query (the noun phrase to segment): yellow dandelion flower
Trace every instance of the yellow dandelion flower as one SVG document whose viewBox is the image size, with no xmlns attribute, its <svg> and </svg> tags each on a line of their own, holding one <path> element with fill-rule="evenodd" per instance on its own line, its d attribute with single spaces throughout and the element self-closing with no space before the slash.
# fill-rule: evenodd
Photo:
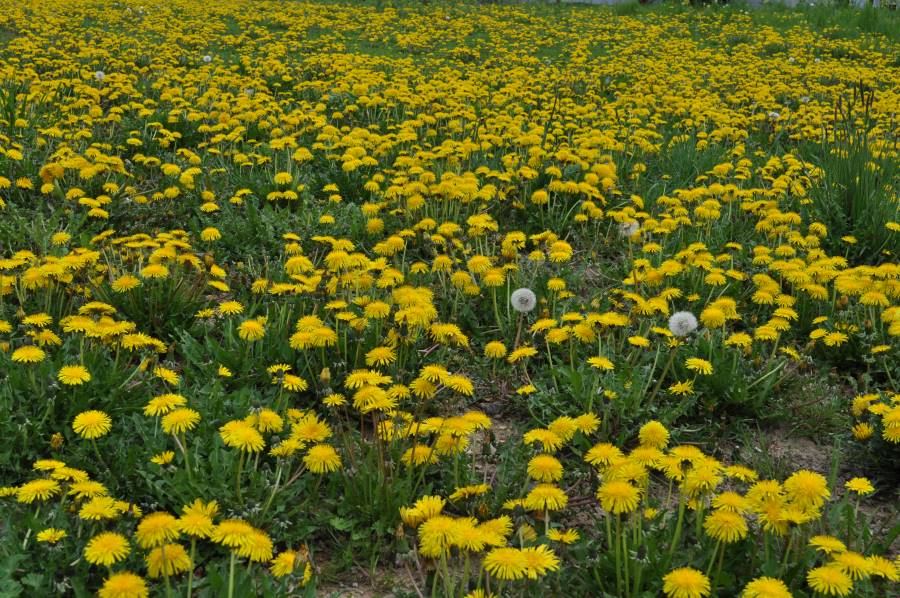
<svg viewBox="0 0 900 598">
<path fill-rule="evenodd" d="M 89 563 L 108 567 L 115 563 L 120 561 L 127 557 L 130 552 L 130 546 L 127 539 L 120 534 L 111 532 L 104 532 L 93 537 L 89 540 L 84 550 L 84 557 Z"/>
<path fill-rule="evenodd" d="M 96 410 L 90 410 L 81 413 L 75 417 L 72 424 L 72 428 L 77 434 L 83 438 L 92 440 L 103 436 L 109 432 L 112 426 L 112 420 L 106 413 Z"/>
</svg>

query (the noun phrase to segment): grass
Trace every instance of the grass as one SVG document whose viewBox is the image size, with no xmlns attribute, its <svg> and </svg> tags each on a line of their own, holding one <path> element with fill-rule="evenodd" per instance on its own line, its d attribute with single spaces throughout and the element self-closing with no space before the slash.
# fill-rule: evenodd
<svg viewBox="0 0 900 598">
<path fill-rule="evenodd" d="M 51 0 L 44 6 L 7 8 L 16 44 L 0 46 L 0 338 L 0 496 L 7 513 L 0 545 L 0 586 L 27 594 L 102 594 L 131 570 L 156 594 L 306 596 L 336 593 L 366 570 L 375 592 L 460 597 L 478 589 L 508 595 L 669 596 L 672 570 L 693 567 L 718 595 L 736 595 L 761 575 L 780 578 L 795 596 L 813 598 L 815 573 L 843 563 L 808 544 L 811 535 L 832 534 L 869 559 L 866 577 L 848 580 L 854 596 L 887 596 L 889 572 L 876 556 L 896 549 L 894 526 L 871 526 L 864 513 L 896 498 L 897 304 L 897 150 L 892 95 L 898 83 L 896 14 L 869 10 L 728 6 L 329 2 L 122 3 Z M 733 491 L 740 493 L 739 539 L 724 541 L 712 527 Z M 89 543 L 102 532 L 120 534 L 131 550 L 105 567 Z M 144 532 L 156 510 L 176 516 L 163 552 Z M 844 482 L 868 475 L 876 490 L 854 502 Z M 514 580 L 490 563 L 497 558 L 528 559 Z M 521 287 L 534 291 L 534 306 L 520 313 L 510 296 Z M 680 333 L 669 317 L 687 311 L 700 322 Z M 194 514 L 211 527 L 195 536 L 180 526 Z M 106 415 L 111 425 L 94 433 L 77 423 Z M 155 575 L 164 558 L 176 558 L 169 575 Z"/>
</svg>

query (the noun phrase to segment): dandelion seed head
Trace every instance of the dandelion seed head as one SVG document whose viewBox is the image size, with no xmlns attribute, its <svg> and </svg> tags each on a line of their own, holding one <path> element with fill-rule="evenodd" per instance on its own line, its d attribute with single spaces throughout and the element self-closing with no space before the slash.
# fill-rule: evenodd
<svg viewBox="0 0 900 598">
<path fill-rule="evenodd" d="M 512 292 L 510 298 L 510 302 L 513 309 L 520 313 L 527 313 L 532 311 L 537 305 L 537 298 L 534 292 L 527 288 L 519 288 Z"/>
<path fill-rule="evenodd" d="M 686 311 L 679 311 L 671 315 L 668 322 L 668 329 L 677 337 L 684 337 L 690 334 L 696 330 L 698 326 L 698 322 L 693 313 Z"/>
</svg>

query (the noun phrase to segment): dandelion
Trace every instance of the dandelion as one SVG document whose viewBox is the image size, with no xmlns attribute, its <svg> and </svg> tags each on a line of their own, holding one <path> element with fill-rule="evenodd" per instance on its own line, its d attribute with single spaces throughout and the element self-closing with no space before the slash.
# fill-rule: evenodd
<svg viewBox="0 0 900 598">
<path fill-rule="evenodd" d="M 855 477 L 845 483 L 845 488 L 852 492 L 853 492 L 860 496 L 865 496 L 874 492 L 875 488 L 867 478 L 861 477 Z"/>
<path fill-rule="evenodd" d="M 130 572 L 121 572 L 112 575 L 106 579 L 98 594 L 99 598 L 149 598 L 149 591 L 144 579 Z"/>
<path fill-rule="evenodd" d="M 792 595 L 785 583 L 778 579 L 770 577 L 760 577 L 748 583 L 744 588 L 739 598 L 792 598 Z"/>
<path fill-rule="evenodd" d="M 157 416 L 166 414 L 187 403 L 187 399 L 183 396 L 178 394 L 167 393 L 153 398 L 146 404 L 143 410 L 144 415 L 149 416 Z"/>
<path fill-rule="evenodd" d="M 31 345 L 27 345 L 17 349 L 12 353 L 11 358 L 13 362 L 30 364 L 34 363 L 38 363 L 44 360 L 46 356 L 45 352 L 37 346 Z"/>
<path fill-rule="evenodd" d="M 547 538 L 553 541 L 569 545 L 578 541 L 581 537 L 578 531 L 575 529 L 560 530 L 556 529 L 551 529 L 547 531 Z"/>
<path fill-rule="evenodd" d="M 333 446 L 326 444 L 317 444 L 309 449 L 303 460 L 308 469 L 314 473 L 329 473 L 337 470 L 341 465 L 341 459 Z"/>
<path fill-rule="evenodd" d="M 248 423 L 242 420 L 235 420 L 227 423 L 220 427 L 220 435 L 223 441 L 227 446 L 238 449 L 244 452 L 260 452 L 265 446 L 265 441 L 261 434 L 252 426 Z"/>
<path fill-rule="evenodd" d="M 663 577 L 663 590 L 667 598 L 703 598 L 710 595 L 710 580 L 701 572 L 691 568 L 679 568 L 670 572 Z"/>
<path fill-rule="evenodd" d="M 220 232 L 217 228 L 212 227 L 207 227 L 201 232 L 200 236 L 202 241 L 209 242 L 213 242 L 219 240 L 222 236 Z"/>
<path fill-rule="evenodd" d="M 641 494 L 639 489 L 626 481 L 620 480 L 612 480 L 604 483 L 600 486 L 597 492 L 597 496 L 603 509 L 608 512 L 615 514 L 629 513 L 637 509 L 640 503 Z"/>
<path fill-rule="evenodd" d="M 840 540 L 831 536 L 823 535 L 817 535 L 810 538 L 809 545 L 817 550 L 826 554 L 839 553 L 847 550 L 846 545 Z"/>
<path fill-rule="evenodd" d="M 794 502 L 801 508 L 818 509 L 831 496 L 827 486 L 827 480 L 820 474 L 806 470 L 799 470 L 787 478 L 783 484 L 785 491 Z"/>
<path fill-rule="evenodd" d="M 126 538 L 120 534 L 111 532 L 105 532 L 91 538 L 88 542 L 84 550 L 84 557 L 89 563 L 108 567 L 124 559 L 130 552 L 130 546 Z"/>
<path fill-rule="evenodd" d="M 680 311 L 672 314 L 669 319 L 668 324 L 668 329 L 677 337 L 686 337 L 697 329 L 698 325 L 697 318 L 691 312 L 685 311 Z"/>
<path fill-rule="evenodd" d="M 524 548 L 521 552 L 525 558 L 527 568 L 526 575 L 531 579 L 536 579 L 551 571 L 558 571 L 560 566 L 560 561 L 552 549 L 546 545 L 542 544 L 537 546 Z"/>
<path fill-rule="evenodd" d="M 640 228 L 640 224 L 635 221 L 630 221 L 628 222 L 623 222 L 619 224 L 619 231 L 622 236 L 627 238 L 631 238 L 638 232 Z"/>
<path fill-rule="evenodd" d="M 587 363 L 592 367 L 597 369 L 609 371 L 614 369 L 615 367 L 612 361 L 605 357 L 599 356 L 595 356 L 587 359 Z"/>
<path fill-rule="evenodd" d="M 246 320 L 238 326 L 238 334 L 241 339 L 250 342 L 261 340 L 265 335 L 265 326 L 258 319 L 253 319 L 249 320 Z"/>
<path fill-rule="evenodd" d="M 168 434 L 182 434 L 187 431 L 193 430 L 201 419 L 199 413 L 193 409 L 185 408 L 179 408 L 163 416 L 161 423 L 164 432 Z"/>
<path fill-rule="evenodd" d="M 871 573 L 870 564 L 866 557 L 856 552 L 850 551 L 844 551 L 834 555 L 831 565 L 837 568 L 849 576 L 854 580 L 861 580 L 869 577 Z"/>
<path fill-rule="evenodd" d="M 108 433 L 111 429 L 112 421 L 110 417 L 104 412 L 96 410 L 90 410 L 81 413 L 75 417 L 72 424 L 72 428 L 77 434 L 83 438 L 91 440 L 101 437 Z"/>
<path fill-rule="evenodd" d="M 519 288 L 512 292 L 510 296 L 510 303 L 513 309 L 520 313 L 527 313 L 532 311 L 537 305 L 537 298 L 534 292 L 527 288 Z"/>
<path fill-rule="evenodd" d="M 657 421 L 653 420 L 643 425 L 639 431 L 639 440 L 642 445 L 659 449 L 663 449 L 668 444 L 669 438 L 669 433 L 665 426 Z"/>
<path fill-rule="evenodd" d="M 16 489 L 15 493 L 17 502 L 30 504 L 37 500 L 43 501 L 56 495 L 61 492 L 61 488 L 56 480 L 41 479 L 37 479 L 26 483 Z"/>
<path fill-rule="evenodd" d="M 270 563 L 272 575 L 276 577 L 282 577 L 293 573 L 295 566 L 298 561 L 298 552 L 291 550 L 286 550 L 277 555 Z"/>
<path fill-rule="evenodd" d="M 526 576 L 529 567 L 529 563 L 527 558 L 520 549 L 504 547 L 493 549 L 486 554 L 482 561 L 482 567 L 494 577 L 500 580 L 514 580 L 521 579 Z"/>
<path fill-rule="evenodd" d="M 92 498 L 98 496 L 103 496 L 108 494 L 107 488 L 99 482 L 91 480 L 82 480 L 70 484 L 68 495 L 73 496 L 77 499 Z"/>
<path fill-rule="evenodd" d="M 713 367 L 710 362 L 701 358 L 692 357 L 687 359 L 685 362 L 685 367 L 702 375 L 709 375 L 713 373 Z"/>
<path fill-rule="evenodd" d="M 493 341 L 485 344 L 484 353 L 485 357 L 493 359 L 501 359 L 507 355 L 507 347 L 501 341 Z"/>
<path fill-rule="evenodd" d="M 130 275 L 123 275 L 112 282 L 111 287 L 114 292 L 121 294 L 129 291 L 140 286 L 141 282 L 137 277 Z"/>
<path fill-rule="evenodd" d="M 184 548 L 178 544 L 166 544 L 155 548 L 147 555 L 146 560 L 149 577 L 154 579 L 163 576 L 174 576 L 191 568 L 192 564 L 191 560 Z"/>
<path fill-rule="evenodd" d="M 85 367 L 80 365 L 75 365 L 62 367 L 58 373 L 57 378 L 62 384 L 69 385 L 81 385 L 91 380 L 91 375 Z"/>
<path fill-rule="evenodd" d="M 173 451 L 164 451 L 151 457 L 150 461 L 155 464 L 162 466 L 170 464 L 173 461 L 175 454 Z"/>
<path fill-rule="evenodd" d="M 811 569 L 807 574 L 807 582 L 810 588 L 819 593 L 828 596 L 849 596 L 853 586 L 852 579 L 838 568 L 831 565 L 827 565 Z"/>
<path fill-rule="evenodd" d="M 200 499 L 196 499 L 193 503 L 182 508 L 182 515 L 179 517 L 177 525 L 179 531 L 195 538 L 207 538 L 211 537 L 214 531 L 213 517 L 218 513 L 218 505 L 214 500 L 208 503 L 204 503 Z"/>
<path fill-rule="evenodd" d="M 897 566 L 886 558 L 876 555 L 867 557 L 869 573 L 873 576 L 880 577 L 892 582 L 900 581 L 900 566 Z M 898 559 L 898 565 L 900 565 L 900 559 Z"/>
<path fill-rule="evenodd" d="M 36 537 L 37 541 L 50 544 L 54 544 L 57 543 L 68 535 L 66 531 L 58 528 L 48 528 L 39 532 Z"/>
<path fill-rule="evenodd" d="M 94 76 L 95 80 L 101 83 L 103 82 L 106 76 L 105 72 L 101 70 L 98 70 L 94 72 Z"/>
<path fill-rule="evenodd" d="M 552 484 L 543 483 L 536 486 L 530 491 L 524 500 L 524 504 L 525 508 L 535 511 L 553 511 L 563 509 L 568 502 L 568 497 L 562 489 Z"/>
<path fill-rule="evenodd" d="M 542 482 L 550 482 L 559 480 L 562 476 L 563 472 L 563 466 L 553 455 L 542 454 L 534 457 L 529 461 L 527 468 L 528 475 L 533 479 Z"/>
<path fill-rule="evenodd" d="M 420 554 L 429 558 L 436 558 L 446 553 L 455 542 L 459 528 L 457 522 L 453 518 L 442 515 L 436 515 L 426 520 L 419 526 L 418 533 Z"/>
<path fill-rule="evenodd" d="M 747 536 L 748 528 L 746 521 L 740 514 L 730 510 L 715 510 L 706 517 L 703 524 L 704 529 L 710 537 L 717 541 L 725 543 L 733 543 Z"/>
<path fill-rule="evenodd" d="M 138 525 L 135 534 L 138 544 L 143 548 L 149 548 L 159 546 L 177 538 L 179 534 L 178 521 L 174 516 L 166 512 L 153 512 L 144 517 Z"/>
</svg>

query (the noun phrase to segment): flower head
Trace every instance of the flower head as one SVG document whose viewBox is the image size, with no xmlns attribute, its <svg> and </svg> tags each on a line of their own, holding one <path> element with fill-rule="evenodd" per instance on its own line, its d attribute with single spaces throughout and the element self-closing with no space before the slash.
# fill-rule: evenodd
<svg viewBox="0 0 900 598">
<path fill-rule="evenodd" d="M 172 576 L 187 570 L 192 566 L 191 560 L 184 548 L 179 544 L 170 544 L 159 545 L 155 548 L 147 555 L 146 559 L 148 574 L 151 578 L 157 578 L 163 575 Z"/>
<path fill-rule="evenodd" d="M 641 494 L 639 489 L 628 482 L 623 480 L 611 480 L 602 484 L 597 492 L 597 497 L 600 501 L 602 508 L 608 512 L 616 514 L 628 513 L 634 511 L 639 506 Z"/>
<path fill-rule="evenodd" d="M 807 574 L 807 583 L 814 591 L 827 596 L 848 596 L 852 590 L 853 584 L 852 579 L 846 574 L 838 568 L 832 565 L 825 565 L 810 570 Z"/>
<path fill-rule="evenodd" d="M 144 579 L 130 572 L 121 572 L 112 575 L 106 579 L 98 594 L 99 598 L 148 598 L 149 594 L 148 588 Z"/>
<path fill-rule="evenodd" d="M 668 329 L 677 337 L 683 337 L 687 336 L 696 330 L 698 326 L 698 322 L 693 313 L 686 311 L 679 311 L 671 315 L 668 322 Z"/>
<path fill-rule="evenodd" d="M 91 440 L 101 437 L 108 433 L 111 428 L 112 420 L 106 413 L 96 410 L 90 410 L 81 413 L 75 417 L 72 427 L 77 434 L 83 438 Z"/>
<path fill-rule="evenodd" d="M 482 561 L 482 567 L 494 577 L 500 580 L 515 580 L 525 578 L 529 565 L 528 560 L 520 549 L 509 547 L 504 547 L 493 549 L 487 553 Z"/>
<path fill-rule="evenodd" d="M 710 581 L 704 574 L 697 570 L 685 567 L 676 569 L 670 572 L 663 577 L 663 590 L 667 598 L 702 598 L 710 595 Z"/>
<path fill-rule="evenodd" d="M 329 473 L 338 469 L 341 465 L 341 460 L 340 456 L 332 446 L 327 444 L 317 444 L 309 449 L 303 460 L 308 469 L 315 473 Z"/>
<path fill-rule="evenodd" d="M 760 577 L 750 582 L 745 586 L 743 591 L 740 596 L 742 598 L 792 598 L 792 595 L 787 586 L 781 580 L 770 577 Z"/>
<path fill-rule="evenodd" d="M 111 532 L 104 532 L 91 538 L 84 549 L 85 560 L 92 564 L 96 565 L 109 566 L 124 559 L 130 552 L 130 546 L 127 539 L 120 534 Z"/>
<path fill-rule="evenodd" d="M 537 298 L 534 292 L 527 288 L 519 288 L 512 292 L 510 296 L 510 303 L 513 309 L 520 313 L 526 313 L 531 311 L 537 306 Z"/>
<path fill-rule="evenodd" d="M 91 375 L 85 367 L 80 365 L 63 366 L 58 373 L 57 378 L 62 384 L 69 385 L 80 385 L 90 381 L 91 379 Z"/>
<path fill-rule="evenodd" d="M 38 363 L 44 360 L 46 356 L 45 351 L 34 345 L 26 345 L 13 351 L 11 358 L 13 362 L 20 363 Z"/>
<path fill-rule="evenodd" d="M 169 541 L 177 538 L 179 534 L 179 522 L 174 516 L 167 512 L 162 511 L 151 513 L 144 517 L 138 525 L 135 534 L 137 540 L 141 547 L 146 548 L 157 547 Z"/>
</svg>

